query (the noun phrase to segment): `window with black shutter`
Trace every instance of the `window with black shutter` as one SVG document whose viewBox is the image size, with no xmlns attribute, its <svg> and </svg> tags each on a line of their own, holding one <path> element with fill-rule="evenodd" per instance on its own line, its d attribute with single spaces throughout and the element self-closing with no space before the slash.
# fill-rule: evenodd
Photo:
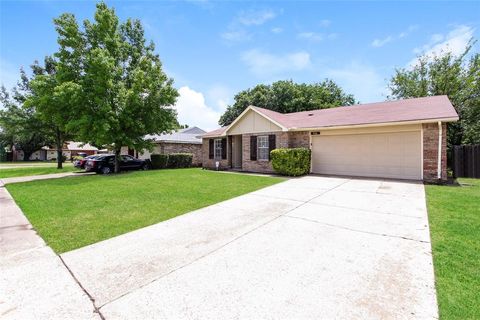
<svg viewBox="0 0 480 320">
<path fill-rule="evenodd" d="M 213 159 L 214 157 L 214 139 L 209 139 L 209 159 Z"/>
<path fill-rule="evenodd" d="M 257 160 L 257 137 L 255 136 L 250 136 L 250 160 Z"/>
<path fill-rule="evenodd" d="M 223 138 L 221 141 L 221 158 L 223 159 L 227 159 L 227 153 L 226 138 Z"/>
<path fill-rule="evenodd" d="M 276 149 L 276 136 L 274 135 L 269 135 L 269 155 L 268 159 L 270 160 L 270 152 L 275 149 Z"/>
</svg>

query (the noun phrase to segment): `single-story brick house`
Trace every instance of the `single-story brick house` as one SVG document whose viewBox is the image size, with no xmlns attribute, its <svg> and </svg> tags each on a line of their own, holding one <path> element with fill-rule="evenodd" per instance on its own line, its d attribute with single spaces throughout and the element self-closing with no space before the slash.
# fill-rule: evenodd
<svg viewBox="0 0 480 320">
<path fill-rule="evenodd" d="M 122 147 L 121 154 L 127 154 L 142 159 L 150 159 L 150 154 L 160 154 L 183 153 L 189 153 L 193 154 L 192 164 L 199 167 L 202 163 L 202 140 L 201 135 L 206 133 L 205 131 L 197 127 L 191 127 L 189 128 L 181 129 L 173 133 L 158 135 L 149 135 L 145 137 L 154 140 L 155 145 L 153 151 L 144 150 L 141 152 L 126 147 Z"/>
<path fill-rule="evenodd" d="M 205 168 L 215 169 L 217 162 L 221 170 L 232 169 L 266 173 L 273 172 L 269 151 L 278 148 L 306 147 L 312 150 L 311 172 L 319 174 L 393 178 L 431 181 L 447 179 L 446 164 L 446 150 L 447 122 L 458 121 L 458 116 L 447 96 L 428 97 L 400 100 L 284 114 L 261 108 L 250 106 L 228 126 L 203 134 L 203 164 Z"/>
</svg>

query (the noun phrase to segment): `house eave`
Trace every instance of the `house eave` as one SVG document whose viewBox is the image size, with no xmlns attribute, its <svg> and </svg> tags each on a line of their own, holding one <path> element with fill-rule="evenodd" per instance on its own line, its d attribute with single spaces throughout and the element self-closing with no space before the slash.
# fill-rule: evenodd
<svg viewBox="0 0 480 320">
<path fill-rule="evenodd" d="M 337 126 L 327 126 L 305 127 L 292 127 L 287 130 L 289 131 L 309 131 L 320 130 L 343 129 L 356 128 L 371 127 L 388 126 L 401 125 L 418 124 L 427 123 L 448 122 L 453 122 L 458 121 L 459 117 L 451 117 L 449 118 L 443 118 L 427 119 L 407 121 L 397 121 L 387 122 L 373 123 L 357 124 Z"/>
</svg>

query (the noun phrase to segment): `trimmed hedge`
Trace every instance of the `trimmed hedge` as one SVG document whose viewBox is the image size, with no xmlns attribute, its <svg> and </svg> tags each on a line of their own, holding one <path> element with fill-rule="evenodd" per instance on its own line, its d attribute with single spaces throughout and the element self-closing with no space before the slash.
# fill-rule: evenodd
<svg viewBox="0 0 480 320">
<path fill-rule="evenodd" d="M 153 154 L 150 156 L 151 160 L 151 164 L 153 169 L 163 169 L 167 167 L 168 157 L 168 155 L 162 154 Z"/>
<path fill-rule="evenodd" d="M 176 168 L 187 168 L 192 166 L 193 154 L 187 153 L 175 153 L 171 154 L 151 154 L 151 161 L 153 169 Z"/>
<path fill-rule="evenodd" d="M 311 150 L 307 148 L 280 148 L 271 151 L 270 154 L 272 162 L 272 166 L 274 170 L 278 173 L 282 175 L 291 176 L 298 176 L 303 175 L 309 173 L 310 169 L 311 155 Z"/>
<path fill-rule="evenodd" d="M 168 155 L 168 159 L 167 166 L 169 168 L 187 168 L 192 166 L 193 154 L 189 153 L 174 153 Z"/>
</svg>

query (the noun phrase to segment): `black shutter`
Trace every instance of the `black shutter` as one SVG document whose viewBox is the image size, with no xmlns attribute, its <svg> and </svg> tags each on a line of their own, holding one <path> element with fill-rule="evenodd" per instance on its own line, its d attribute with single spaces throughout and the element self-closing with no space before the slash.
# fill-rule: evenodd
<svg viewBox="0 0 480 320">
<path fill-rule="evenodd" d="M 222 159 L 227 159 L 227 149 L 226 138 L 223 138 L 221 141 L 221 145 L 222 151 L 221 149 L 222 155 Z"/>
<path fill-rule="evenodd" d="M 209 139 L 209 159 L 213 159 L 214 157 L 214 139 Z"/>
<path fill-rule="evenodd" d="M 270 152 L 275 149 L 276 149 L 276 136 L 274 135 L 269 135 L 269 161 L 270 159 Z"/>
<path fill-rule="evenodd" d="M 257 137 L 255 136 L 250 136 L 250 160 L 257 160 Z"/>
</svg>

